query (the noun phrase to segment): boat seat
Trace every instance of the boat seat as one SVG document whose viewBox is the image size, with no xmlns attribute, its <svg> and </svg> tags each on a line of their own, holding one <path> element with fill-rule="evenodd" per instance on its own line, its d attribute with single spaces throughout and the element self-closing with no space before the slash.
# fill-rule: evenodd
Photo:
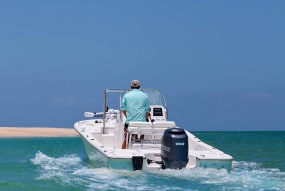
<svg viewBox="0 0 285 191">
<path fill-rule="evenodd" d="M 129 126 L 132 126 L 137 127 L 135 126 L 143 127 L 147 127 L 151 125 L 151 124 L 152 123 L 148 122 L 134 121 L 133 122 L 129 122 Z"/>
<path fill-rule="evenodd" d="M 174 121 L 154 121 L 153 124 L 154 127 L 161 128 L 161 127 L 164 128 L 162 127 L 167 128 L 171 128 L 176 127 L 176 123 L 175 125 Z"/>
<path fill-rule="evenodd" d="M 154 127 L 157 128 L 172 128 L 176 127 L 176 126 L 175 122 L 171 121 L 154 121 L 153 124 Z"/>
<path fill-rule="evenodd" d="M 137 134 L 139 139 L 141 134 L 146 135 L 151 135 L 151 141 L 153 142 L 154 139 L 157 139 L 157 135 L 159 137 L 163 135 L 163 134 L 166 129 L 176 127 L 176 124 L 172 121 L 157 120 L 152 123 L 148 122 L 129 122 L 128 132 L 127 137 L 129 147 L 131 144 L 131 139 L 128 137 L 132 137 L 133 134 Z"/>
<path fill-rule="evenodd" d="M 136 133 L 152 134 L 153 130 L 153 129 L 150 122 L 129 122 L 128 132 L 133 134 Z"/>
<path fill-rule="evenodd" d="M 141 134 L 148 135 L 146 134 L 151 135 L 153 134 L 153 130 L 152 126 L 150 122 L 142 122 L 136 121 L 138 122 L 134 121 L 136 122 L 129 122 L 128 132 L 127 135 L 128 144 L 130 147 L 131 142 L 131 138 L 133 134 L 137 134 L 138 136 L 139 139 Z"/>
<path fill-rule="evenodd" d="M 173 128 L 177 126 L 176 125 L 173 121 L 154 121 L 153 124 L 153 132 L 156 134 L 163 134 L 165 130 L 169 128 Z"/>
</svg>

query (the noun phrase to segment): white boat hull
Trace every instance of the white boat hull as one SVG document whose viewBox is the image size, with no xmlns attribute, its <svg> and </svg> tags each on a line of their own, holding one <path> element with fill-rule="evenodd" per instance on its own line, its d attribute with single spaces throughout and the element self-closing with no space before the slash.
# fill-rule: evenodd
<svg viewBox="0 0 285 191">
<path fill-rule="evenodd" d="M 116 157 L 115 155 L 111 156 L 107 156 L 110 151 L 116 152 L 116 150 L 123 151 L 125 150 L 120 149 L 113 149 L 109 148 L 101 147 L 93 143 L 96 140 L 92 135 L 88 133 L 88 137 L 78 130 L 78 125 L 75 125 L 76 129 L 81 136 L 83 141 L 87 156 L 88 156 L 89 162 L 90 165 L 95 168 L 105 167 L 113 169 L 119 169 L 119 170 L 123 169 L 127 170 L 134 171 L 134 168 L 132 159 L 133 155 L 128 155 L 130 157 L 124 157 L 120 156 Z M 196 141 L 200 143 L 200 145 L 196 146 L 195 150 L 189 150 L 189 161 L 186 168 L 198 168 L 196 167 L 204 168 L 225 169 L 230 172 L 232 168 L 232 157 L 214 148 L 209 146 L 202 142 L 193 135 L 186 131 L 190 140 L 190 144 L 194 145 L 193 140 L 197 139 Z M 144 155 L 137 154 L 133 156 L 138 156 L 138 155 L 143 157 L 143 161 L 142 170 L 149 171 L 161 169 L 161 165 L 151 163 L 150 165 L 147 161 L 148 155 L 147 151 L 143 151 Z M 205 145 L 211 148 L 210 149 L 214 150 L 214 153 L 204 149 Z M 151 150 L 150 154 L 157 153 L 157 154 L 161 151 L 157 149 L 155 151 Z M 125 151 L 131 151 L 130 149 Z"/>
<path fill-rule="evenodd" d="M 166 103 L 164 98 L 165 105 L 162 104 L 162 99 L 158 100 L 160 93 L 155 90 L 151 89 L 152 96 L 148 94 L 149 98 L 153 98 L 150 113 L 152 122 L 130 122 L 128 129 L 127 148 L 122 150 L 122 144 L 124 141 L 124 130 L 125 118 L 119 110 L 108 109 L 108 112 L 86 112 L 85 117 L 94 117 L 103 116 L 103 119 L 95 119 L 76 122 L 74 125 L 75 130 L 81 135 L 89 161 L 89 164 L 94 167 L 106 167 L 114 169 L 139 170 L 152 171 L 166 168 L 164 161 L 162 159 L 162 150 L 169 149 L 167 154 L 175 160 L 175 156 L 182 156 L 180 150 L 182 149 L 187 159 L 182 162 L 185 168 L 198 168 L 196 167 L 206 168 L 225 169 L 229 172 L 231 171 L 233 158 L 219 150 L 203 142 L 186 130 L 182 130 L 184 137 L 184 141 L 175 142 L 171 149 L 178 152 L 170 156 L 170 148 L 166 147 L 162 144 L 161 139 L 164 135 L 167 129 L 172 130 L 173 128 L 181 132 L 173 121 L 167 121 L 167 116 Z M 106 90 L 104 97 L 104 108 L 106 108 L 106 92 L 121 92 L 125 93 L 125 90 Z M 145 135 L 143 139 L 140 139 L 141 135 Z M 152 111 L 161 111 L 155 113 Z M 182 164 L 178 160 L 179 165 Z"/>
<path fill-rule="evenodd" d="M 92 145 L 82 137 L 86 153 L 88 157 L 90 165 L 95 168 L 105 167 L 113 169 L 117 169 L 119 170 L 124 169 L 128 170 L 133 171 L 133 168 L 132 159 L 111 158 L 100 152 L 97 148 Z"/>
</svg>

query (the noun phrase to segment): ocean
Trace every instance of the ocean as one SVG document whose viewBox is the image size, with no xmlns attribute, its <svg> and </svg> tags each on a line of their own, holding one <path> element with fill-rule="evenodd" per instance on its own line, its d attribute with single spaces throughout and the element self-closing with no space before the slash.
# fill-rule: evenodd
<svg viewBox="0 0 285 191">
<path fill-rule="evenodd" d="M 90 167 L 84 148 L 83 143 L 80 137 L 18 138 L 0 138 L 0 191 L 6 190 L 21 191 L 25 190 L 34 191 L 44 190 L 47 191 L 59 191 L 64 190 L 68 191 L 115 190 L 206 190 L 263 190 L 285 190 L 285 131 L 273 131 L 237 132 L 239 131 L 223 132 L 218 131 L 216 132 L 191 132 L 204 142 L 213 146 L 234 157 L 232 172 L 228 173 L 224 170 L 206 169 L 197 168 L 193 169 L 171 170 L 170 169 L 153 172 L 143 172 L 141 171 L 131 172 L 123 170 L 115 170 L 104 168 L 94 168 Z"/>
</svg>

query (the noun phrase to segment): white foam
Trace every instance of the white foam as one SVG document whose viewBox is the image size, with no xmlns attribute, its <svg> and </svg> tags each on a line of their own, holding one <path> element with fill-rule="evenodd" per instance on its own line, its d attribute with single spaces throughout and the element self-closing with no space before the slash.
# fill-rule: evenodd
<svg viewBox="0 0 285 191">
<path fill-rule="evenodd" d="M 233 161 L 233 170 L 228 174 L 226 170 L 206 169 L 199 168 L 189 169 L 175 170 L 169 169 L 152 172 L 154 174 L 163 176 L 171 178 L 176 178 L 182 180 L 194 181 L 198 183 L 213 185 L 218 185 L 224 189 L 232 188 L 239 189 L 273 189 L 277 188 L 285 189 L 285 172 L 282 172 L 278 169 L 268 169 L 260 168 L 260 164 L 252 162 L 247 162 L 243 161 L 239 162 Z"/>
<path fill-rule="evenodd" d="M 40 152 L 39 151 L 31 162 L 38 167 L 39 176 L 36 178 L 41 179 L 53 180 L 63 185 L 75 186 L 87 190 L 110 190 L 182 190 L 189 189 L 189 185 L 207 185 L 211 189 L 213 185 L 218 190 L 227 190 L 231 189 L 236 190 L 285 190 L 285 172 L 280 172 L 280 170 L 272 168 L 264 169 L 259 163 L 241 161 L 239 162 L 233 161 L 233 170 L 228 174 L 226 170 L 206 169 L 199 168 L 175 170 L 170 169 L 148 172 L 137 171 L 133 172 L 125 170 L 115 170 L 104 168 L 90 168 L 78 155 L 71 155 L 55 158 L 46 155 Z M 199 190 L 199 186 L 196 188 L 190 188 L 193 190 Z"/>
</svg>

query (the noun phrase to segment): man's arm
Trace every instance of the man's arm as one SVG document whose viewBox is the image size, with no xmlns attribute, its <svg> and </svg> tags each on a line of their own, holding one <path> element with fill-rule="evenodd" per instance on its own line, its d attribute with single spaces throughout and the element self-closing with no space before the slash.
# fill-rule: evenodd
<svg viewBox="0 0 285 191">
<path fill-rule="evenodd" d="M 146 113 L 145 117 L 147 122 L 149 121 L 149 112 L 146 112 Z"/>
<path fill-rule="evenodd" d="M 149 100 L 147 95 L 146 100 L 145 106 L 146 112 L 146 113 L 145 117 L 147 122 L 149 121 L 150 112 L 149 114 L 150 111 Z"/>
<path fill-rule="evenodd" d="M 127 117 L 126 114 L 126 110 L 122 110 L 123 113 L 125 117 Z"/>
<path fill-rule="evenodd" d="M 127 117 L 126 114 L 126 99 L 124 95 L 121 106 L 121 109 L 125 117 Z"/>
</svg>

